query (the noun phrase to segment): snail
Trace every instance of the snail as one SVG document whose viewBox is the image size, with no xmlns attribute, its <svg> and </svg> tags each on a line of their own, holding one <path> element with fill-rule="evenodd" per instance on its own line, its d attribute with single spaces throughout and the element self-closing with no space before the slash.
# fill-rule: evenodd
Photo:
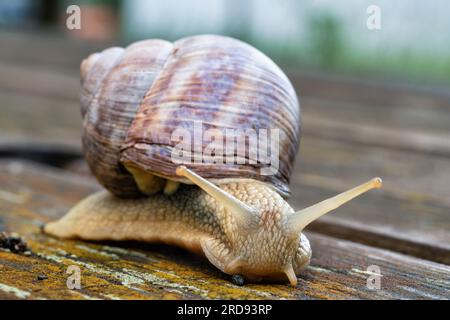
<svg viewBox="0 0 450 320">
<path fill-rule="evenodd" d="M 309 242 L 302 232 L 309 223 L 370 189 L 381 187 L 381 179 L 375 178 L 343 193 L 297 212 L 285 200 L 290 194 L 289 183 L 300 141 L 300 108 L 296 93 L 287 77 L 273 61 L 252 46 L 232 38 L 214 35 L 198 35 L 184 38 L 174 42 L 153 39 L 136 42 L 125 48 L 114 47 L 91 55 L 81 63 L 81 111 L 83 119 L 83 152 L 91 171 L 105 189 L 83 199 L 59 220 L 45 225 L 44 232 L 55 237 L 89 240 L 129 240 L 164 243 L 179 246 L 203 256 L 224 273 L 231 275 L 239 275 L 250 281 L 272 280 L 288 280 L 293 286 L 297 285 L 297 274 L 310 263 L 311 251 Z M 198 161 L 198 157 L 204 150 L 206 142 L 201 142 L 184 163 L 174 162 L 173 153 L 180 140 L 174 141 L 173 132 L 180 128 L 191 132 L 199 122 L 207 129 L 236 130 L 278 128 L 279 163 L 273 174 L 261 173 L 267 162 L 252 161 L 250 139 L 243 141 L 247 151 L 241 155 L 241 161 Z M 216 149 L 213 155 L 220 155 L 220 149 Z M 228 155 L 237 156 L 233 149 Z"/>
</svg>

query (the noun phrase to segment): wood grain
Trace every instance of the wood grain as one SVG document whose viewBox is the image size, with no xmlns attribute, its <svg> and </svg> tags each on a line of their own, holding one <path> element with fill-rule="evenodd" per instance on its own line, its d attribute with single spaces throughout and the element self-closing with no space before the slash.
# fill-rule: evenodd
<svg viewBox="0 0 450 320">
<path fill-rule="evenodd" d="M 450 201 L 450 194 L 445 185 L 450 177 L 450 172 L 445 169 L 450 166 L 450 161 L 440 158 L 430 161 L 429 157 L 399 151 L 395 152 L 377 148 L 357 146 L 352 144 L 331 142 L 318 139 L 304 139 L 301 155 L 291 182 L 292 195 L 289 201 L 294 208 L 299 209 L 318 202 L 363 182 L 374 176 L 381 176 L 385 179 L 383 189 L 373 191 L 351 202 L 318 220 L 309 227 L 310 230 L 341 238 L 392 250 L 443 263 L 450 264 Z M 79 174 L 89 175 L 89 171 L 84 161 L 76 161 L 67 168 Z"/>
<path fill-rule="evenodd" d="M 79 71 L 61 71 L 50 68 L 46 68 L 41 66 L 29 66 L 9 64 L 0 61 L 0 88 L 6 91 L 29 95 L 37 95 L 49 98 L 64 99 L 68 99 L 77 102 L 79 99 Z"/>
<path fill-rule="evenodd" d="M 448 159 L 406 152 L 319 139 L 304 139 L 299 161 L 292 181 L 293 193 L 290 201 L 294 208 L 301 208 L 312 204 L 352 187 L 374 176 L 381 176 L 385 181 L 382 189 L 370 192 L 318 220 L 310 226 L 312 230 L 355 241 L 410 254 L 450 265 L 450 193 L 446 185 L 450 178 L 450 163 Z"/>
<path fill-rule="evenodd" d="M 99 51 L 114 44 L 110 43 L 97 41 L 83 41 L 69 37 L 65 34 L 59 32 L 48 30 L 46 32 L 31 30 L 0 30 L 0 46 L 2 49 L 0 52 L 0 60 L 9 64 L 11 63 L 29 67 L 38 66 L 72 72 L 78 70 L 81 60 L 92 52 Z"/>
<path fill-rule="evenodd" d="M 17 94 L 0 89 L 0 103 L 1 107 L 0 128 L 2 134 L 1 141 L 18 139 L 35 141 L 59 143 L 61 145 L 69 145 L 73 146 L 80 145 L 81 119 L 78 101 L 72 101 L 64 99 L 57 99 L 39 95 Z"/>
<path fill-rule="evenodd" d="M 449 298 L 449 267 L 421 259 L 450 264 L 450 192 L 448 186 L 450 179 L 450 95 L 448 88 L 411 85 L 286 70 L 300 97 L 303 115 L 303 138 L 295 172 L 292 179 L 293 196 L 290 201 L 295 208 L 301 208 L 326 198 L 375 176 L 381 176 L 385 182 L 383 189 L 371 192 L 313 223 L 308 229 L 314 252 L 312 264 L 301 277 L 298 288 L 294 290 L 284 285 L 250 285 L 238 288 L 206 262 L 183 251 L 169 247 L 128 243 L 84 243 L 76 241 L 62 241 L 44 236 L 39 231 L 39 224 L 61 216 L 78 200 L 99 188 L 80 157 L 79 65 L 81 60 L 89 54 L 117 44 L 80 42 L 61 35 L 1 30 L 0 38 L 0 158 L 0 230 L 18 231 L 25 236 L 34 252 L 30 257 L 0 251 L 0 298 L 136 299 L 219 298 L 293 299 L 304 298 L 379 298 L 383 299 L 404 298 Z M 67 267 L 73 264 L 81 266 L 83 275 L 83 290 L 69 291 L 65 285 Z M 382 290 L 373 291 L 366 288 L 367 267 L 372 264 L 380 266 L 383 275 Z M 67 171 L 6 159 L 20 157 L 67 168 Z M 36 280 L 39 274 L 47 274 L 48 280 Z"/>
<path fill-rule="evenodd" d="M 288 69 L 287 72 L 295 87 L 300 88 L 299 94 L 304 97 L 323 98 L 332 101 L 345 101 L 364 106 L 384 106 L 397 105 L 431 107 L 441 107 L 445 108 L 449 106 L 450 97 L 450 93 L 447 85 L 436 85 L 432 86 L 421 83 L 408 83 L 408 79 L 390 79 L 387 77 L 379 78 L 375 78 L 367 74 L 363 76 L 355 76 L 340 74 L 327 74 Z"/>
<path fill-rule="evenodd" d="M 18 161 L 2 161 L 0 165 L 0 227 L 11 232 L 17 232 L 27 240 L 32 252 L 31 257 L 0 251 L 0 268 L 2 275 L 0 282 L 0 291 L 6 298 L 35 299 L 177 299 L 181 298 L 277 299 L 281 298 L 294 299 L 315 298 L 319 299 L 368 298 L 393 299 L 444 299 L 450 296 L 449 267 L 434 263 L 371 247 L 308 232 L 314 253 L 312 263 L 299 278 L 299 285 L 294 289 L 284 284 L 250 284 L 240 287 L 231 283 L 229 277 L 220 273 L 207 262 L 182 250 L 166 246 L 131 243 L 91 243 L 76 241 L 63 241 L 43 235 L 40 231 L 40 224 L 61 216 L 77 201 L 86 195 L 98 189 L 97 185 L 87 180 L 60 170 Z M 69 265 L 79 266 L 82 273 L 82 290 L 69 290 L 66 286 L 67 276 L 66 271 Z M 371 290 L 366 287 L 369 265 L 379 265 L 383 276 L 381 290 Z M 36 279 L 41 273 L 49 278 L 44 280 Z"/>
</svg>

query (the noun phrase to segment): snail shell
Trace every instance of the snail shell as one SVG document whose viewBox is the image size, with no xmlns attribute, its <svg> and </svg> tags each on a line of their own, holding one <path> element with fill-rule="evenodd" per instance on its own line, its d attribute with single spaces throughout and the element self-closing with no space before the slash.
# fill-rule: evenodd
<svg viewBox="0 0 450 320">
<path fill-rule="evenodd" d="M 172 161 L 171 154 L 177 143 L 170 138 L 176 128 L 183 128 L 192 132 L 196 123 L 202 123 L 203 130 L 218 129 L 223 133 L 227 129 L 242 130 L 279 129 L 279 170 L 273 175 L 262 175 L 260 169 L 261 165 L 247 162 L 243 164 L 195 162 L 187 165 L 209 181 L 248 178 L 262 181 L 276 189 L 283 196 L 289 196 L 289 182 L 300 140 L 300 108 L 294 89 L 285 75 L 269 58 L 253 47 L 235 39 L 213 35 L 202 35 L 184 38 L 173 43 L 160 40 L 148 40 L 134 43 L 124 49 L 115 47 L 93 54 L 83 61 L 81 68 L 81 104 L 83 119 L 83 148 L 86 159 L 92 171 L 102 185 L 115 195 L 122 197 L 142 196 L 141 179 L 151 179 L 155 192 L 163 188 L 167 180 L 189 183 L 189 181 L 175 174 L 177 164 Z M 202 149 L 206 147 L 207 142 L 203 142 Z"/>
<path fill-rule="evenodd" d="M 206 35 L 184 38 L 174 43 L 158 40 L 151 40 L 134 43 L 126 48 L 111 48 L 88 57 L 81 65 L 82 85 L 81 99 L 84 125 L 83 142 L 86 159 L 92 171 L 98 179 L 114 196 L 103 190 L 81 201 L 59 220 L 45 225 L 44 232 L 62 238 L 79 238 L 87 240 L 134 240 L 174 244 L 203 255 L 217 268 L 230 275 L 238 274 L 253 280 L 288 278 L 292 285 L 297 285 L 297 275 L 310 262 L 311 250 L 308 240 L 302 233 L 305 227 L 323 215 L 371 189 L 381 187 L 381 179 L 377 178 L 309 207 L 296 212 L 282 197 L 289 194 L 288 184 L 300 138 L 300 110 L 294 90 L 285 75 L 269 58 L 247 44 L 227 37 Z M 173 141 L 172 134 L 180 128 L 195 135 L 196 127 L 200 122 L 203 130 L 213 129 L 217 132 L 236 131 L 278 129 L 278 169 L 274 175 L 263 174 L 264 161 L 254 162 L 249 152 L 256 148 L 246 141 L 246 161 L 216 163 L 204 160 L 204 149 L 209 147 L 209 141 L 201 140 L 185 167 L 172 160 L 177 141 Z M 195 184 L 196 188 L 184 185 L 175 193 L 180 182 Z M 165 194 L 155 194 L 146 198 L 122 199 L 154 194 L 162 190 Z M 236 154 L 236 150 L 225 150 L 225 156 Z"/>
</svg>

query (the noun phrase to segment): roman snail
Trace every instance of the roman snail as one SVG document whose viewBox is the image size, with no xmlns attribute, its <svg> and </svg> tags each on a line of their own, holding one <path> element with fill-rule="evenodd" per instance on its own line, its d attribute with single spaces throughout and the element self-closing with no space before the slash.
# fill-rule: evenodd
<svg viewBox="0 0 450 320">
<path fill-rule="evenodd" d="M 341 194 L 297 212 L 284 200 L 289 194 L 289 182 L 300 140 L 300 108 L 294 89 L 286 76 L 268 57 L 249 45 L 231 38 L 213 35 L 201 35 L 184 38 L 173 43 L 160 40 L 147 40 L 134 43 L 125 48 L 114 47 L 91 55 L 81 63 L 81 107 L 83 119 L 83 151 L 91 171 L 107 190 L 93 194 L 77 204 L 62 219 L 45 225 L 44 232 L 57 237 L 91 240 L 133 240 L 174 244 L 203 255 L 217 268 L 230 275 L 240 275 L 252 281 L 267 279 L 287 279 L 295 286 L 300 270 L 309 264 L 311 253 L 310 244 L 301 231 L 312 221 L 372 188 L 381 187 L 381 180 L 376 178 Z M 255 140 L 249 136 L 240 141 L 245 148 L 244 153 L 221 146 L 229 129 L 241 132 L 279 129 L 273 139 L 277 144 L 279 160 L 275 170 L 266 170 L 271 164 L 254 158 L 260 151 L 260 140 L 254 147 Z M 222 136 L 186 143 L 194 150 L 182 161 L 173 161 L 180 141 L 185 141 L 172 133 L 181 130 L 193 134 L 199 124 L 207 131 L 223 132 Z M 223 161 L 216 157 L 225 154 L 235 161 Z M 217 143 L 205 154 L 205 150 L 213 140 Z"/>
</svg>

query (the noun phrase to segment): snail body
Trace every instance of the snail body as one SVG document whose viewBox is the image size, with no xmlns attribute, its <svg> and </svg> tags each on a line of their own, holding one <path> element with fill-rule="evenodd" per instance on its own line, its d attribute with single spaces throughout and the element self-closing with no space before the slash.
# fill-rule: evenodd
<svg viewBox="0 0 450 320">
<path fill-rule="evenodd" d="M 78 238 L 88 240 L 133 240 L 173 244 L 203 255 L 217 268 L 230 275 L 240 275 L 255 281 L 266 279 L 287 279 L 295 286 L 300 270 L 309 264 L 312 249 L 302 231 L 309 223 L 369 189 L 381 186 L 381 180 L 377 178 L 339 195 L 297 212 L 283 199 L 290 194 L 289 182 L 300 140 L 300 109 L 295 92 L 286 76 L 271 60 L 254 48 L 240 41 L 222 36 L 205 35 L 185 38 L 172 43 L 160 40 L 148 40 L 135 43 L 125 48 L 110 48 L 90 56 L 81 63 L 82 84 L 81 105 L 83 120 L 83 150 L 90 169 L 107 191 L 102 191 L 88 197 L 73 207 L 66 216 L 43 227 L 46 233 L 62 238 Z M 273 174 L 262 173 L 262 168 L 268 163 L 252 162 L 250 140 L 243 140 L 248 152 L 241 155 L 246 162 L 194 161 L 204 150 L 205 144 L 195 149 L 188 162 L 180 164 L 173 160 L 173 152 L 177 144 L 173 140 L 173 132 L 179 128 L 192 132 L 199 121 L 210 130 L 239 130 L 279 128 L 279 162 Z"/>
</svg>

